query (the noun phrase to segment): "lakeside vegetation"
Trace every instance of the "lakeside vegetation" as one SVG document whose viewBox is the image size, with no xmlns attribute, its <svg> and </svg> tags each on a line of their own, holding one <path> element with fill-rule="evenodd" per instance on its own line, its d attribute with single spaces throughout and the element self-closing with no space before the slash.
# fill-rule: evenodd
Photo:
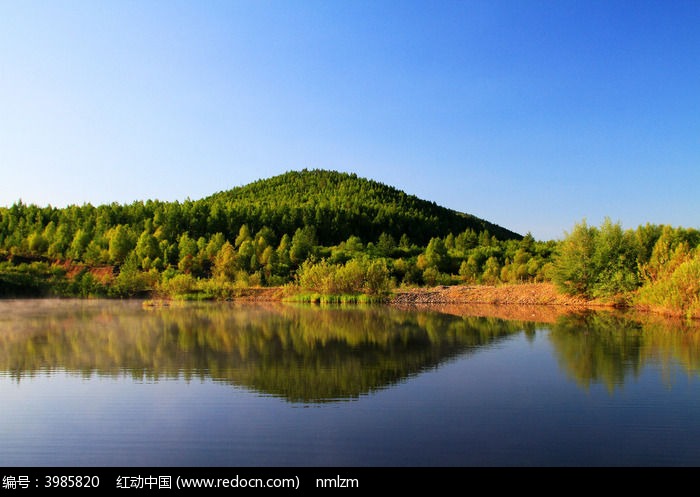
<svg viewBox="0 0 700 497">
<path fill-rule="evenodd" d="M 0 210 L 0 297 L 25 296 L 120 297 L 147 296 L 186 299 L 232 299 L 248 287 L 283 287 L 288 298 L 316 302 L 377 302 L 398 287 L 468 284 L 494 284 L 553 281 L 563 293 L 691 317 L 700 317 L 700 233 L 697 229 L 648 224 L 627 230 L 607 219 L 598 227 L 580 221 L 562 240 L 538 241 L 529 233 L 524 236 L 474 216 L 449 210 L 391 187 L 350 174 L 318 170 L 302 170 L 255 182 L 196 201 L 174 202 L 152 201 L 94 206 L 42 207 L 19 202 Z"/>
</svg>

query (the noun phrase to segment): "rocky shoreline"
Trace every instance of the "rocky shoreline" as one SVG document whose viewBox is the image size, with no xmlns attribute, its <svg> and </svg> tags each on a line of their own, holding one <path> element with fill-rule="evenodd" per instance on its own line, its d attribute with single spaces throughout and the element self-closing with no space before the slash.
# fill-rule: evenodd
<svg viewBox="0 0 700 497">
<path fill-rule="evenodd" d="M 523 284 L 483 285 L 463 285 L 428 287 L 399 288 L 392 291 L 387 300 L 387 304 L 400 306 L 413 305 L 447 305 L 476 304 L 499 305 L 540 306 L 560 306 L 574 308 L 607 307 L 615 307 L 611 304 L 601 301 L 585 299 L 581 297 L 570 296 L 559 293 L 552 283 L 524 283 Z M 239 289 L 232 300 L 239 301 L 265 302 L 286 300 L 293 292 L 287 287 L 251 287 Z"/>
<path fill-rule="evenodd" d="M 546 305 L 582 307 L 609 307 L 613 305 L 603 302 L 560 294 L 552 283 L 525 283 L 523 284 L 497 285 L 462 285 L 425 288 L 396 289 L 389 303 L 402 305 L 411 304 L 479 304 L 500 305 L 504 304 L 521 305 Z"/>
<path fill-rule="evenodd" d="M 560 293 L 552 283 L 523 283 L 521 284 L 485 285 L 463 285 L 428 287 L 400 288 L 393 290 L 386 301 L 387 305 L 401 309 L 419 309 L 463 316 L 467 315 L 536 322 L 552 323 L 564 315 L 595 310 L 621 310 L 614 302 L 571 296 Z M 231 300 L 237 302 L 262 303 L 273 304 L 282 302 L 288 299 L 291 291 L 289 287 L 252 287 L 240 289 Z M 647 309 L 625 308 L 625 312 L 631 315 L 642 316 L 646 319 L 656 318 L 665 319 L 678 317 L 667 313 L 651 312 Z M 159 299 L 155 298 L 144 302 L 145 307 L 160 307 L 173 305 L 174 301 L 168 298 Z"/>
<path fill-rule="evenodd" d="M 422 309 L 460 316 L 467 315 L 533 322 L 552 323 L 563 315 L 575 312 L 581 312 L 594 308 L 613 308 L 611 304 L 599 301 L 593 301 L 560 294 L 552 283 L 525 283 L 512 285 L 470 285 L 444 286 L 428 288 L 397 289 L 389 301 L 390 305 L 404 309 Z"/>
</svg>

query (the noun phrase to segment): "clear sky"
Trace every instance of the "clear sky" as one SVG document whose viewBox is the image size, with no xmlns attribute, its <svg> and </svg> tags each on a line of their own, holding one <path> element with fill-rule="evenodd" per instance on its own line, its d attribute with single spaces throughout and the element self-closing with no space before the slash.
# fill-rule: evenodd
<svg viewBox="0 0 700 497">
<path fill-rule="evenodd" d="M 599 226 L 606 216 L 630 229 L 646 222 L 700 228 L 700 1 L 436 0 L 220 0 L 0 0 L 0 205 L 9 206 L 17 201 L 62 207 L 71 204 L 194 199 L 291 170 L 318 168 L 352 172 L 459 211 L 470 213 L 540 240 L 559 239 L 580 220 Z"/>
</svg>

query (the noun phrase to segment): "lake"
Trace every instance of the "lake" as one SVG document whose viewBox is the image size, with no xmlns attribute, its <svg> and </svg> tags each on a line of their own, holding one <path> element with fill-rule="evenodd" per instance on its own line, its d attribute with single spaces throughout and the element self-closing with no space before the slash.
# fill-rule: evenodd
<svg viewBox="0 0 700 497">
<path fill-rule="evenodd" d="M 57 300 L 0 300 L 0 441 L 0 466 L 317 467 L 696 466 L 700 460 L 700 332 L 681 323 L 609 312 L 562 315 L 547 322 L 508 320 L 422 308 L 401 309 L 384 306 L 333 307 L 280 304 L 186 303 L 159 308 L 145 307 L 141 301 Z"/>
</svg>

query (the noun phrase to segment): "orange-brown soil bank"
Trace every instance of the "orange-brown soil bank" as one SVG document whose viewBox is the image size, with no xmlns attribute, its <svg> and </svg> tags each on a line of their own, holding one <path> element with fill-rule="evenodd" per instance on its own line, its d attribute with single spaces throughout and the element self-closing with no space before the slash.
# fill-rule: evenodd
<svg viewBox="0 0 700 497">
<path fill-rule="evenodd" d="M 491 286 L 487 285 L 464 285 L 423 288 L 399 289 L 394 292 L 391 302 L 397 304 L 495 304 L 544 305 L 574 306 L 585 307 L 593 305 L 598 306 L 604 306 L 604 303 L 559 293 L 554 285 L 550 283 L 532 283 L 530 284 L 507 284 Z"/>
<path fill-rule="evenodd" d="M 524 283 L 526 284 L 480 285 L 466 285 L 394 289 L 389 299 L 390 305 L 402 308 L 423 308 L 456 315 L 473 315 L 542 322 L 553 322 L 563 314 L 594 308 L 610 308 L 614 306 L 605 302 L 564 295 L 558 292 L 552 283 Z M 235 299 L 243 301 L 272 301 L 281 300 L 286 296 L 283 288 L 249 288 L 242 291 Z"/>
<path fill-rule="evenodd" d="M 616 306 L 611 301 L 592 300 L 560 293 L 552 283 L 524 283 L 522 284 L 482 285 L 465 285 L 395 289 L 389 297 L 388 304 L 397 308 L 410 309 L 420 309 L 461 316 L 479 316 L 532 322 L 553 323 L 563 315 L 591 310 L 613 310 Z M 287 287 L 252 287 L 239 289 L 233 300 L 240 302 L 274 303 L 282 301 L 294 291 Z M 630 317 L 646 321 L 653 320 L 668 320 L 669 316 L 637 308 L 627 308 L 624 313 Z M 171 301 L 167 299 L 159 300 L 147 300 L 148 306 L 170 305 Z"/>
<path fill-rule="evenodd" d="M 472 315 L 541 322 L 553 322 L 563 314 L 594 307 L 599 308 L 612 307 L 612 305 L 599 301 L 594 301 L 559 293 L 552 283 L 531 283 L 527 284 L 481 285 L 465 285 L 424 288 L 397 289 L 389 302 L 397 307 L 420 307 L 433 309 L 440 312 L 458 315 Z"/>
<path fill-rule="evenodd" d="M 563 306 L 584 308 L 589 307 L 613 307 L 603 301 L 589 300 L 581 297 L 569 296 L 558 292 L 552 283 L 525 283 L 523 284 L 507 284 L 491 286 L 487 285 L 464 285 L 429 287 L 405 288 L 395 289 L 389 297 L 389 303 L 393 305 L 454 304 L 481 304 L 500 305 L 504 304 L 523 305 L 536 305 Z M 281 300 L 287 295 L 287 289 L 280 287 L 252 287 L 239 290 L 234 300 L 266 301 Z"/>
</svg>

